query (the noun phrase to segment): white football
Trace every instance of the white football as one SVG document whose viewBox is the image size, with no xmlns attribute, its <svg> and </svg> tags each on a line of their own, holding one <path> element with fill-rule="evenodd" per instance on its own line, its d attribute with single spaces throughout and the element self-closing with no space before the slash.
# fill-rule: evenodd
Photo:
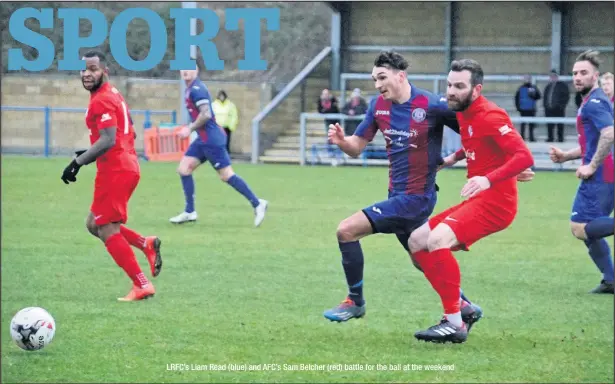
<svg viewBox="0 0 615 384">
<path fill-rule="evenodd" d="M 42 308 L 38 307 L 28 307 L 21 310 L 12 318 L 10 326 L 11 337 L 19 347 L 25 350 L 30 351 L 39 350 L 50 344 L 54 336 L 56 328 L 55 321 L 49 312 Z"/>
</svg>

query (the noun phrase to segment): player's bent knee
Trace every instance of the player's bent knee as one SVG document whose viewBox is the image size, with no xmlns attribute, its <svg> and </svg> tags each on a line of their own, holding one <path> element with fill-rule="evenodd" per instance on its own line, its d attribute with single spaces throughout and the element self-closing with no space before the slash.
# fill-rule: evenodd
<svg viewBox="0 0 615 384">
<path fill-rule="evenodd" d="M 99 231 L 98 226 L 94 223 L 90 223 L 89 221 L 87 222 L 86 223 L 86 227 L 89 233 L 96 237 L 99 237 Z"/>
<path fill-rule="evenodd" d="M 184 157 L 180 162 L 177 169 L 177 173 L 181 176 L 190 176 L 199 165 L 200 163 L 198 159 L 190 157 Z"/>
<path fill-rule="evenodd" d="M 585 223 L 581 223 L 571 222 L 570 225 L 571 231 L 574 237 L 575 236 L 577 239 L 582 240 L 586 240 L 587 237 L 585 232 L 585 228 L 586 224 Z"/>
<path fill-rule="evenodd" d="M 223 182 L 228 182 L 228 181 L 231 177 L 235 175 L 235 174 L 231 166 L 228 166 L 217 171 L 220 178 Z"/>
<path fill-rule="evenodd" d="M 348 218 L 339 223 L 336 234 L 338 241 L 343 242 L 349 242 L 358 240 L 360 236 L 360 231 L 356 224 L 351 218 Z"/>
<path fill-rule="evenodd" d="M 86 227 L 89 233 L 96 237 L 99 237 L 98 227 L 95 222 L 94 218 L 90 213 L 86 219 Z"/>
<path fill-rule="evenodd" d="M 177 173 L 181 176 L 190 176 L 192 173 L 194 169 L 188 166 L 182 166 L 180 165 L 177 169 Z"/>
<path fill-rule="evenodd" d="M 411 254 L 423 250 L 427 249 L 427 240 L 429 236 L 430 232 L 429 226 L 427 223 L 412 232 L 409 238 L 408 243 L 409 248 Z"/>
<path fill-rule="evenodd" d="M 99 238 L 104 242 L 106 242 L 108 238 L 115 234 L 120 232 L 120 223 L 109 223 L 111 224 L 106 224 L 99 227 L 98 231 L 99 235 Z"/>
<path fill-rule="evenodd" d="M 360 211 L 345 219 L 339 224 L 336 232 L 338 241 L 343 242 L 347 242 L 358 241 L 363 237 L 373 233 L 372 225 L 364 213 Z"/>
<path fill-rule="evenodd" d="M 445 224 L 440 224 L 432 230 L 428 237 L 427 242 L 427 247 L 429 251 L 432 251 L 440 249 L 451 248 L 459 244 L 455 234 L 449 226 Z"/>
<path fill-rule="evenodd" d="M 344 242 L 353 241 L 354 239 L 354 232 L 352 222 L 348 219 L 346 219 L 339 223 L 336 233 L 336 234 L 338 241 Z"/>
</svg>

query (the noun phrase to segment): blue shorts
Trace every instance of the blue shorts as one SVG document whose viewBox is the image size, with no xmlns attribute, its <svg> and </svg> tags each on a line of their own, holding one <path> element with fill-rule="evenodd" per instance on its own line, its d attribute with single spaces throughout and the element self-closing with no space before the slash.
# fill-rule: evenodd
<svg viewBox="0 0 615 384">
<path fill-rule="evenodd" d="M 389 193 L 389 199 L 374 204 L 362 210 L 370 222 L 374 233 L 379 233 L 388 234 L 392 233 L 397 234 L 401 241 L 400 234 L 405 239 L 416 229 L 425 223 L 434 210 L 437 200 L 436 192 L 423 195 L 407 195 L 399 193 Z"/>
<path fill-rule="evenodd" d="M 200 160 L 201 164 L 208 160 L 210 162 L 214 169 L 218 170 L 231 165 L 231 160 L 225 146 L 208 144 L 204 143 L 200 138 L 196 138 L 190 145 L 185 154 L 185 156 L 194 157 Z"/>
<path fill-rule="evenodd" d="M 581 182 L 578 188 L 572 208 L 571 221 L 578 223 L 587 223 L 597 218 L 610 215 L 614 208 L 615 201 L 614 184 L 610 183 L 593 183 Z"/>
</svg>

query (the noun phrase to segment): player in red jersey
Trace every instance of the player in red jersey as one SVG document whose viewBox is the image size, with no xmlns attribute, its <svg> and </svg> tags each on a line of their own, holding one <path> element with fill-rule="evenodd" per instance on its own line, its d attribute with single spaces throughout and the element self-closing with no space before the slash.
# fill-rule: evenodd
<svg viewBox="0 0 615 384">
<path fill-rule="evenodd" d="M 65 169 L 61 178 L 65 183 L 76 182 L 76 177 L 81 167 L 96 161 L 97 167 L 91 211 L 86 219 L 86 226 L 90 233 L 100 239 L 117 264 L 122 268 L 133 282 L 133 286 L 128 295 L 117 300 L 124 301 L 133 301 L 145 299 L 154 295 L 155 289 L 142 272 L 131 246 L 138 248 L 143 251 L 150 265 L 152 274 L 155 278 L 160 272 L 162 264 L 160 250 L 161 240 L 156 236 L 144 237 L 124 225 L 128 220 L 127 208 L 128 202 L 140 179 L 140 169 L 137 155 L 134 147 L 135 133 L 128 106 L 119 91 L 108 82 L 108 71 L 103 53 L 89 52 L 84 57 L 86 69 L 80 72 L 84 88 L 90 92 L 90 100 L 86 116 L 86 123 L 90 133 L 91 147 L 86 151 L 77 151 L 77 155 Z"/>
<path fill-rule="evenodd" d="M 466 326 L 462 321 L 460 311 L 460 270 L 452 250 L 468 250 L 470 245 L 487 236 L 505 229 L 512 223 L 516 215 L 518 203 L 517 181 L 530 181 L 533 173 L 527 169 L 533 165 L 533 157 L 521 136 L 515 129 L 506 111 L 481 95 L 483 76 L 482 68 L 476 61 L 467 59 L 452 62 L 448 78 L 447 98 L 449 108 L 457 112 L 463 149 L 445 159 L 445 165 L 451 165 L 463 158 L 467 159 L 467 182 L 460 193 L 467 200 L 435 216 L 412 233 L 408 244 L 414 259 L 422 268 L 425 276 L 440 296 L 444 309 L 444 315 L 440 323 L 414 335 L 419 340 L 441 343 L 448 341 L 458 343 L 466 341 L 468 334 Z"/>
</svg>

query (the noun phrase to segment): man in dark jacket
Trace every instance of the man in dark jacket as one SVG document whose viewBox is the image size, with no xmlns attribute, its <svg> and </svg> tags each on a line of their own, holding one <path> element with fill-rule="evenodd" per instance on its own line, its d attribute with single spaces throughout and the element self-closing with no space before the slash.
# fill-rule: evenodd
<svg viewBox="0 0 615 384">
<path fill-rule="evenodd" d="M 544 90 L 544 101 L 545 117 L 557 117 L 561 118 L 565 117 L 565 110 L 570 98 L 570 92 L 567 84 L 558 80 L 558 75 L 556 70 L 552 70 L 550 74 L 550 81 Z M 564 142 L 564 123 L 557 123 L 557 128 L 558 142 Z M 555 127 L 554 123 L 547 124 L 548 130 L 548 142 L 554 142 L 554 136 L 553 131 Z"/>
<path fill-rule="evenodd" d="M 526 75 L 524 79 L 524 83 L 520 86 L 515 95 L 515 102 L 516 108 L 522 117 L 536 117 L 536 110 L 537 100 L 541 100 L 541 94 L 538 88 L 532 83 L 530 75 Z M 529 139 L 531 142 L 535 142 L 534 131 L 535 123 L 529 123 Z M 526 140 L 525 131 L 527 123 L 521 123 L 521 136 Z"/>
<path fill-rule="evenodd" d="M 355 88 L 352 93 L 350 101 L 346 104 L 342 110 L 343 114 L 351 116 L 359 116 L 365 114 L 368 108 L 367 102 L 362 98 L 360 89 Z M 361 120 L 346 120 L 344 125 L 345 135 L 353 135 Z"/>
<path fill-rule="evenodd" d="M 332 95 L 328 89 L 323 89 L 323 90 L 317 104 L 318 112 L 322 114 L 339 114 L 340 112 L 338 104 L 336 97 Z M 339 119 L 326 119 L 325 122 L 325 131 L 327 131 L 330 124 L 334 124 L 339 123 Z"/>
</svg>

